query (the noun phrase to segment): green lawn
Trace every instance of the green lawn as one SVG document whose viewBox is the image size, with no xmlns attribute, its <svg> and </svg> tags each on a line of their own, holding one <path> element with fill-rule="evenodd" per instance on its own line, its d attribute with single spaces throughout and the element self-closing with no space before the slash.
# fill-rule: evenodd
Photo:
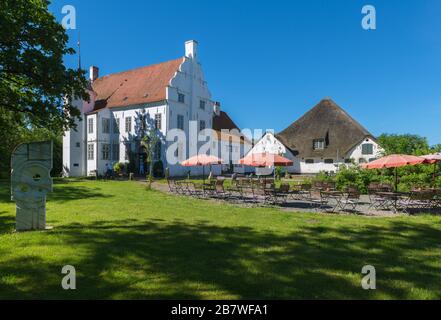
<svg viewBox="0 0 441 320">
<path fill-rule="evenodd" d="M 0 298 L 92 298 L 96 299 L 121 298 L 193 298 L 197 299 L 264 298 L 327 298 L 432 299 L 441 298 L 441 218 L 430 216 L 382 218 L 295 213 L 273 208 L 241 208 L 236 206 L 168 195 L 155 191 L 148 191 L 138 182 L 107 182 L 85 181 L 56 183 L 47 205 L 48 224 L 54 226 L 53 231 L 13 233 L 15 204 L 9 201 L 9 185 L 0 183 Z M 61 288 L 61 267 L 68 264 L 75 266 L 77 271 L 77 291 L 66 291 Z M 368 264 L 375 265 L 377 272 L 377 290 L 366 291 L 361 288 L 361 267 Z"/>
</svg>

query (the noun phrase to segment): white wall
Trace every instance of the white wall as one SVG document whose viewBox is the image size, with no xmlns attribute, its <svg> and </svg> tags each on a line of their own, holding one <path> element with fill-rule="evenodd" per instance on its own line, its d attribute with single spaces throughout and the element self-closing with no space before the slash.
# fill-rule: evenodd
<svg viewBox="0 0 441 320">
<path fill-rule="evenodd" d="M 354 160 L 356 164 L 362 163 L 364 163 L 359 160 L 362 159 L 361 161 L 368 162 L 372 159 L 378 158 L 382 156 L 384 149 L 379 146 L 372 138 L 368 137 L 361 142 L 357 145 L 351 150 L 349 152 L 347 158 L 353 159 Z M 372 144 L 373 146 L 373 154 L 363 155 L 362 152 L 362 145 L 365 144 Z"/>
<path fill-rule="evenodd" d="M 312 174 L 316 174 L 322 171 L 337 172 L 340 165 L 345 164 L 345 159 L 353 159 L 358 164 L 360 158 L 365 159 L 366 162 L 373 158 L 379 157 L 383 151 L 383 150 L 373 139 L 368 137 L 355 146 L 348 154 L 343 157 L 338 159 L 334 157 L 332 159 L 334 163 L 325 163 L 325 158 L 304 158 L 300 156 L 294 156 L 292 152 L 287 148 L 271 133 L 266 133 L 256 144 L 250 153 L 260 153 L 267 152 L 281 155 L 294 161 L 293 166 L 284 168 L 291 173 Z M 362 144 L 369 143 L 373 144 L 373 155 L 362 155 Z M 270 174 L 274 168 L 261 168 L 263 169 L 256 168 L 256 174 Z M 315 163 L 307 163 L 307 160 L 313 160 Z"/>
<path fill-rule="evenodd" d="M 82 176 L 86 174 L 85 167 L 85 160 L 84 149 L 85 141 L 84 120 L 83 116 L 82 121 L 78 120 L 75 121 L 76 126 L 76 130 L 72 129 L 64 132 L 63 139 L 63 174 L 66 176 Z M 72 104 L 76 107 L 83 111 L 88 104 L 84 103 L 80 100 L 75 100 Z"/>
</svg>

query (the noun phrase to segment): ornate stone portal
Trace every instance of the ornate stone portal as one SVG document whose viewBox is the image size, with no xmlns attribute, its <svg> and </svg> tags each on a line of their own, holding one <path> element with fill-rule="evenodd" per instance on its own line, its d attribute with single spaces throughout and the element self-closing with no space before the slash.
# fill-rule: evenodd
<svg viewBox="0 0 441 320">
<path fill-rule="evenodd" d="M 52 191 L 52 179 L 49 174 L 52 168 L 52 141 L 28 143 L 18 146 L 14 151 L 11 158 L 11 200 L 16 202 L 16 231 L 37 230 L 42 230 L 46 229 L 46 197 L 47 193 Z"/>
</svg>

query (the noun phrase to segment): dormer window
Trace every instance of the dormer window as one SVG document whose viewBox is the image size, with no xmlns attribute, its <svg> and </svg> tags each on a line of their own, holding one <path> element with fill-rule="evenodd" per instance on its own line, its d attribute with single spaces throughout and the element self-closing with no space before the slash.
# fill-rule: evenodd
<svg viewBox="0 0 441 320">
<path fill-rule="evenodd" d="M 313 142 L 313 149 L 316 150 L 323 150 L 325 147 L 325 139 L 314 139 Z"/>
<path fill-rule="evenodd" d="M 362 144 L 362 155 L 372 155 L 373 153 L 373 144 L 369 143 L 364 143 L 366 144 Z"/>
</svg>

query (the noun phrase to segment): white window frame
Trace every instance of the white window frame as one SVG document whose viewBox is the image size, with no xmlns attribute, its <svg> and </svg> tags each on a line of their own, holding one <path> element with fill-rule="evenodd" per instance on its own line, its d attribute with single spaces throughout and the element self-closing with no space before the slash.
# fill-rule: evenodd
<svg viewBox="0 0 441 320">
<path fill-rule="evenodd" d="M 89 134 L 93 134 L 94 132 L 94 120 L 93 118 L 89 118 L 88 121 L 88 132 Z"/>
<path fill-rule="evenodd" d="M 94 145 L 93 143 L 89 143 L 87 146 L 87 159 L 90 160 L 94 160 Z"/>
<path fill-rule="evenodd" d="M 132 118 L 130 115 L 129 117 L 125 117 L 125 132 L 127 133 L 131 133 L 132 129 Z"/>
</svg>

